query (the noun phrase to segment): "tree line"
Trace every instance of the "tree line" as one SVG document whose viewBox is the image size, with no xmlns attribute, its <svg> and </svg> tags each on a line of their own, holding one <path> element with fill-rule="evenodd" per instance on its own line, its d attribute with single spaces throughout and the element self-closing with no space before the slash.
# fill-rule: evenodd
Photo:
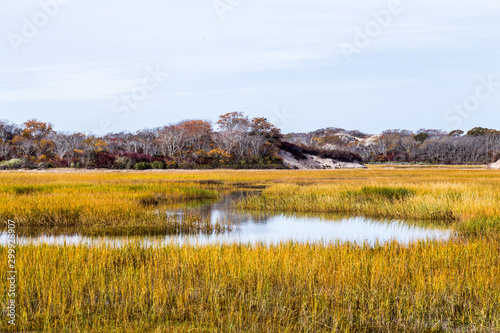
<svg viewBox="0 0 500 333">
<path fill-rule="evenodd" d="M 349 131 L 339 128 L 327 128 L 307 133 L 293 133 L 285 135 L 283 139 L 296 144 L 323 149 L 335 148 L 352 152 L 360 155 L 366 163 L 378 162 L 383 163 L 392 162 L 438 164 L 486 164 L 497 161 L 500 157 L 500 131 L 482 127 L 476 127 L 466 132 L 457 129 L 450 132 L 433 129 L 422 129 L 415 132 L 401 129 L 387 130 L 378 135 L 371 135 L 356 131 Z"/>
<path fill-rule="evenodd" d="M 51 124 L 33 119 L 27 121 L 20 126 L 4 120 L 0 120 L 0 168 L 37 167 L 111 168 L 125 169 L 172 168 L 195 168 L 228 166 L 233 167 L 253 167 L 258 168 L 279 167 L 280 163 L 276 156 L 276 143 L 281 137 L 281 130 L 262 117 L 249 118 L 241 112 L 232 112 L 220 116 L 215 125 L 205 120 L 187 120 L 157 128 L 141 130 L 134 133 L 121 132 L 97 136 L 91 134 L 56 132 Z"/>
<path fill-rule="evenodd" d="M 405 130 L 388 130 L 376 136 L 356 131 L 348 131 L 338 128 L 327 128 L 307 133 L 292 133 L 283 135 L 279 129 L 263 117 L 250 118 L 241 112 L 232 112 L 220 116 L 215 123 L 205 120 L 187 120 L 157 128 L 140 130 L 134 133 L 124 132 L 97 136 L 92 134 L 56 132 L 51 124 L 33 119 L 19 125 L 0 119 L 0 168 L 37 168 L 58 167 L 136 169 L 162 168 L 215 168 L 219 167 L 242 168 L 276 168 L 283 167 L 277 154 L 280 148 L 291 152 L 299 158 L 305 153 L 347 161 L 420 163 L 443 164 L 486 164 L 500 159 L 500 131 L 477 126 L 466 133 L 460 130 L 448 132 L 431 129 L 422 129 L 416 132 Z"/>
</svg>

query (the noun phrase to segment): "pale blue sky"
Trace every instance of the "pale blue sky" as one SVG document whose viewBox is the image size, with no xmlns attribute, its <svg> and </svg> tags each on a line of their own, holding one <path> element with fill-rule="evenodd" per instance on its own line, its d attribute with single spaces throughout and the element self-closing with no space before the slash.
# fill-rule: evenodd
<svg viewBox="0 0 500 333">
<path fill-rule="evenodd" d="M 41 0 L 48 5 L 45 13 L 37 0 L 3 0 L 0 19 L 0 117 L 19 123 L 31 118 L 52 122 L 57 130 L 84 131 L 112 129 L 116 131 L 155 127 L 185 119 L 199 118 L 215 120 L 219 114 L 234 111 L 243 111 L 252 116 L 266 116 L 286 131 L 309 131 L 324 127 L 341 127 L 375 133 L 391 128 L 418 128 L 467 129 L 477 126 L 500 128 L 500 3 L 492 0 L 401 0 L 380 31 L 374 30 L 368 46 L 362 48 L 347 61 L 339 45 L 353 44 L 357 29 L 376 27 L 372 13 L 395 8 L 391 1 L 369 0 L 348 1 L 326 0 L 121 0 L 64 0 L 54 8 L 55 0 Z M 125 106 L 119 99 L 139 91 L 145 78 L 149 79 L 147 95 Z M 472 111 L 459 113 L 452 106 L 468 101 Z M 157 85 L 148 71 L 159 67 L 163 73 Z M 214 2 L 223 9 L 232 6 L 231 11 L 217 12 Z M 480 77 L 494 81 L 487 87 L 480 81 Z M 33 23 L 37 31 L 26 28 Z"/>
</svg>

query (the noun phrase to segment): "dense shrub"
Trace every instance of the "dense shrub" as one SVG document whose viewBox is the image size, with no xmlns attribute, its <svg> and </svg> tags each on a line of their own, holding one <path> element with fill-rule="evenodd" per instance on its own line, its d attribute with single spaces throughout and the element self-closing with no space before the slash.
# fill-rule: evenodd
<svg viewBox="0 0 500 333">
<path fill-rule="evenodd" d="M 122 157 L 118 157 L 114 162 L 115 166 L 119 169 L 131 169 L 134 165 L 134 163 L 132 159 L 126 156 L 120 156 Z"/>
<path fill-rule="evenodd" d="M 281 142 L 279 146 L 279 148 L 292 154 L 297 160 L 306 159 L 305 153 L 307 153 L 305 148 L 288 142 Z"/>
<path fill-rule="evenodd" d="M 0 169 L 17 169 L 23 167 L 24 163 L 25 162 L 21 159 L 11 159 L 9 160 L 0 162 Z"/>
<path fill-rule="evenodd" d="M 143 162 L 139 162 L 134 165 L 134 169 L 137 170 L 141 170 L 150 169 L 151 167 L 150 163 Z"/>
<path fill-rule="evenodd" d="M 94 160 L 94 166 L 97 168 L 113 168 L 115 159 L 116 159 L 115 155 L 108 153 L 102 152 L 100 152 L 95 155 Z"/>
<path fill-rule="evenodd" d="M 151 162 L 156 159 L 150 155 L 146 154 L 141 154 L 130 152 L 123 152 L 118 155 L 121 157 L 126 157 L 132 160 L 134 164 L 142 162 L 151 163 Z"/>
<path fill-rule="evenodd" d="M 158 161 L 154 161 L 150 164 L 151 168 L 156 169 L 162 169 L 164 168 L 164 164 L 162 162 Z"/>
<path fill-rule="evenodd" d="M 330 158 L 338 161 L 345 162 L 355 162 L 362 163 L 363 161 L 362 157 L 358 154 L 350 152 L 351 151 L 335 150 L 312 150 L 312 155 L 316 155 L 321 157 L 324 158 Z"/>
</svg>

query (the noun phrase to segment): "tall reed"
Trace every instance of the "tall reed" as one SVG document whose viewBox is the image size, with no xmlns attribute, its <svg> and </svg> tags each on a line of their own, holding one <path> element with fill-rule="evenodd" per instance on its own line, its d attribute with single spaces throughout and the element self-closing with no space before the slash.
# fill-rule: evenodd
<svg viewBox="0 0 500 333">
<path fill-rule="evenodd" d="M 74 246 L 25 246 L 18 249 L 16 267 L 18 274 L 18 331 L 71 332 L 152 332 L 156 331 L 293 332 L 388 332 L 475 331 L 492 332 L 500 330 L 500 256 L 500 242 L 498 238 L 487 241 L 418 242 L 406 246 L 390 243 L 373 247 L 349 244 L 329 244 L 233 245 L 186 246 L 168 245 L 163 248 L 143 248 L 132 243 L 122 248 Z M 0 246 L 0 271 L 7 271 L 7 249 Z M 4 278 L 0 284 L 0 294 L 5 295 L 7 284 Z M 9 329 L 5 319 L 0 325 L 5 332 Z M 5 308 L 5 298 L 1 304 Z"/>
</svg>

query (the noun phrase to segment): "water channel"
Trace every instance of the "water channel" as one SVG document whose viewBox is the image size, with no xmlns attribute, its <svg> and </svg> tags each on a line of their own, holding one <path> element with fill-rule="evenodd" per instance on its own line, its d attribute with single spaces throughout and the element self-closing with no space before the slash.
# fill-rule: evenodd
<svg viewBox="0 0 500 333">
<path fill-rule="evenodd" d="M 413 223 L 407 223 L 403 221 L 385 220 L 377 220 L 361 217 L 342 217 L 330 215 L 304 215 L 273 213 L 262 213 L 244 212 L 233 208 L 234 200 L 240 200 L 247 195 L 259 195 L 256 193 L 239 191 L 225 196 L 219 201 L 215 203 L 206 203 L 195 206 L 169 211 L 168 213 L 181 216 L 188 213 L 200 214 L 213 220 L 220 219 L 228 219 L 235 222 L 234 230 L 220 234 L 172 235 L 149 237 L 87 237 L 76 234 L 58 235 L 41 235 L 34 237 L 18 236 L 18 244 L 57 244 L 61 245 L 82 244 L 94 245 L 99 244 L 113 244 L 118 246 L 130 241 L 139 242 L 146 246 L 172 243 L 201 245 L 215 243 L 258 243 L 275 244 L 288 241 L 301 242 L 319 242 L 324 243 L 349 242 L 374 244 L 395 241 L 405 244 L 415 241 L 424 240 L 447 240 L 451 235 L 451 231 L 444 229 L 418 226 Z M 7 245 L 7 233 L 1 233 L 0 238 L 0 244 Z"/>
</svg>

